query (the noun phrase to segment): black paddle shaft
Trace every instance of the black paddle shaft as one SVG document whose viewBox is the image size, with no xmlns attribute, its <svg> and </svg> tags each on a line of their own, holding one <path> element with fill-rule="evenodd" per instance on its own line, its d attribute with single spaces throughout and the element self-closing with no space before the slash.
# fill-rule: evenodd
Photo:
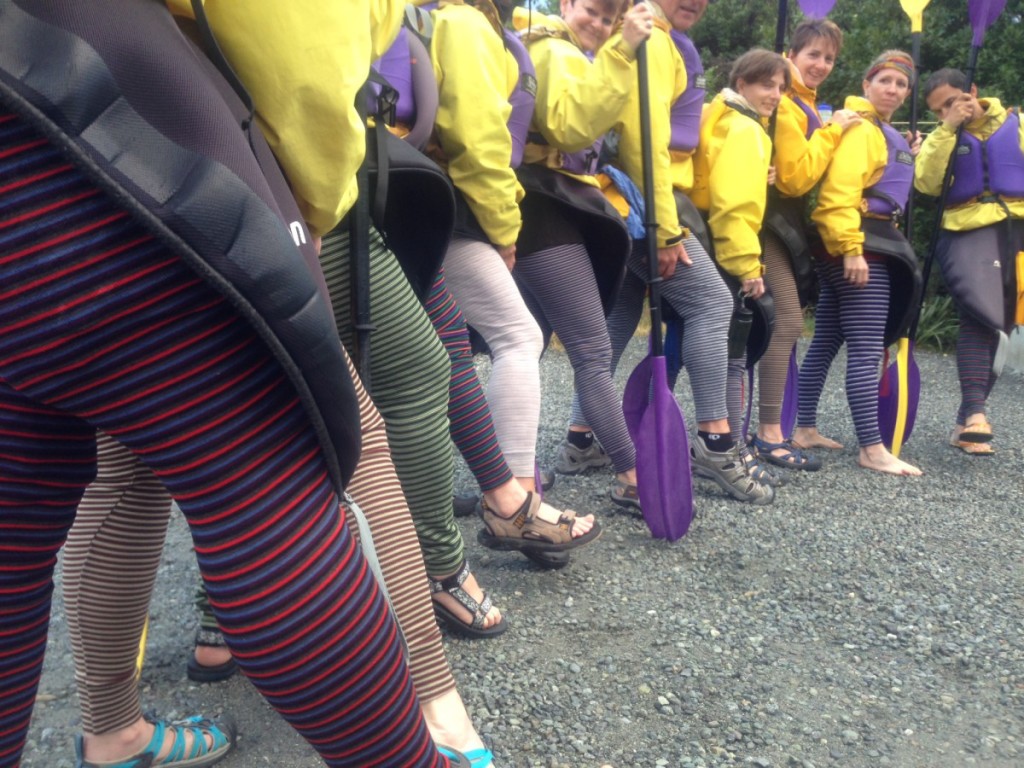
<svg viewBox="0 0 1024 768">
<path fill-rule="evenodd" d="M 638 70 L 638 90 L 639 98 L 644 207 L 644 222 L 648 267 L 649 298 L 651 322 L 651 345 L 652 355 L 656 357 L 663 355 L 660 284 L 662 280 L 659 273 L 657 238 L 657 224 L 655 216 L 655 191 L 653 175 L 653 157 L 651 131 L 650 102 L 646 40 L 638 46 L 636 55 Z"/>
</svg>

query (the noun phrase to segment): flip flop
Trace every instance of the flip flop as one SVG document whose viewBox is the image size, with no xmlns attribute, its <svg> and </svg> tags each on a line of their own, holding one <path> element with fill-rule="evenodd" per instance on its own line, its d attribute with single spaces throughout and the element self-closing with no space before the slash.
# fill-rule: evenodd
<svg viewBox="0 0 1024 768">
<path fill-rule="evenodd" d="M 975 424 L 966 426 L 960 431 L 959 440 L 963 442 L 974 443 L 989 443 L 993 438 L 992 427 L 986 420 Z"/>
</svg>

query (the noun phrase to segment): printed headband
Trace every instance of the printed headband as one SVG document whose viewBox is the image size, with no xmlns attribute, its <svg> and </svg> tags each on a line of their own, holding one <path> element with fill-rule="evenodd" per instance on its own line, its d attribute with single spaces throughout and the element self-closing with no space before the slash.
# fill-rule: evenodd
<svg viewBox="0 0 1024 768">
<path fill-rule="evenodd" d="M 902 73 L 907 77 L 909 82 L 913 83 L 915 76 L 915 70 L 913 61 L 911 57 L 901 52 L 888 52 L 875 60 L 866 72 L 864 79 L 869 81 L 880 71 L 884 69 L 893 69 Z"/>
</svg>

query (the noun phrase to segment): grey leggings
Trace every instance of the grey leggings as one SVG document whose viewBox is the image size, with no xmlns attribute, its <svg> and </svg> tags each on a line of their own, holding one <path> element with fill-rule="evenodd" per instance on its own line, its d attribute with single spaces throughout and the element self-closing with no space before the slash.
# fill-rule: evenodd
<svg viewBox="0 0 1024 768">
<path fill-rule="evenodd" d="M 662 296 L 683 320 L 686 331 L 683 336 L 683 362 L 689 375 L 695 406 L 696 421 L 705 422 L 727 418 L 728 410 L 726 401 L 728 328 L 733 306 L 731 294 L 706 251 L 695 237 L 690 236 L 683 242 L 692 266 L 678 265 L 672 277 L 662 283 Z M 634 241 L 626 275 L 614 308 L 608 319 L 608 328 L 612 346 L 612 372 L 616 368 L 622 353 L 636 329 L 642 312 L 647 279 L 646 246 L 645 241 Z M 574 396 L 571 423 L 580 426 L 587 425 L 579 404 L 579 397 Z"/>
<path fill-rule="evenodd" d="M 531 296 L 566 349 L 574 370 L 576 391 L 582 408 L 599 441 L 611 458 L 616 472 L 624 472 L 636 467 L 636 452 L 628 433 L 619 398 L 611 374 L 612 347 L 594 271 L 585 247 L 581 243 L 555 246 L 518 259 L 515 271 L 516 279 Z"/>
</svg>

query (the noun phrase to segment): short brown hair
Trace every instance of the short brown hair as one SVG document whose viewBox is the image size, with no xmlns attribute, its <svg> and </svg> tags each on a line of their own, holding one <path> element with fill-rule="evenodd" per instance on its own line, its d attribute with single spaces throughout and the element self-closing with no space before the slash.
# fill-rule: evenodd
<svg viewBox="0 0 1024 768">
<path fill-rule="evenodd" d="M 780 55 L 762 48 L 755 48 L 742 55 L 732 66 L 729 79 L 729 87 L 735 90 L 739 81 L 742 80 L 746 83 L 760 83 L 769 81 L 779 72 L 784 74 L 784 89 L 789 89 L 791 85 L 791 75 L 789 65 L 784 58 Z"/>
<path fill-rule="evenodd" d="M 790 47 L 790 54 L 797 54 L 805 47 L 813 43 L 814 39 L 821 38 L 833 44 L 837 57 L 841 50 L 843 42 L 843 34 L 840 28 L 833 22 L 827 19 L 805 19 L 798 24 L 792 36 Z"/>
</svg>

